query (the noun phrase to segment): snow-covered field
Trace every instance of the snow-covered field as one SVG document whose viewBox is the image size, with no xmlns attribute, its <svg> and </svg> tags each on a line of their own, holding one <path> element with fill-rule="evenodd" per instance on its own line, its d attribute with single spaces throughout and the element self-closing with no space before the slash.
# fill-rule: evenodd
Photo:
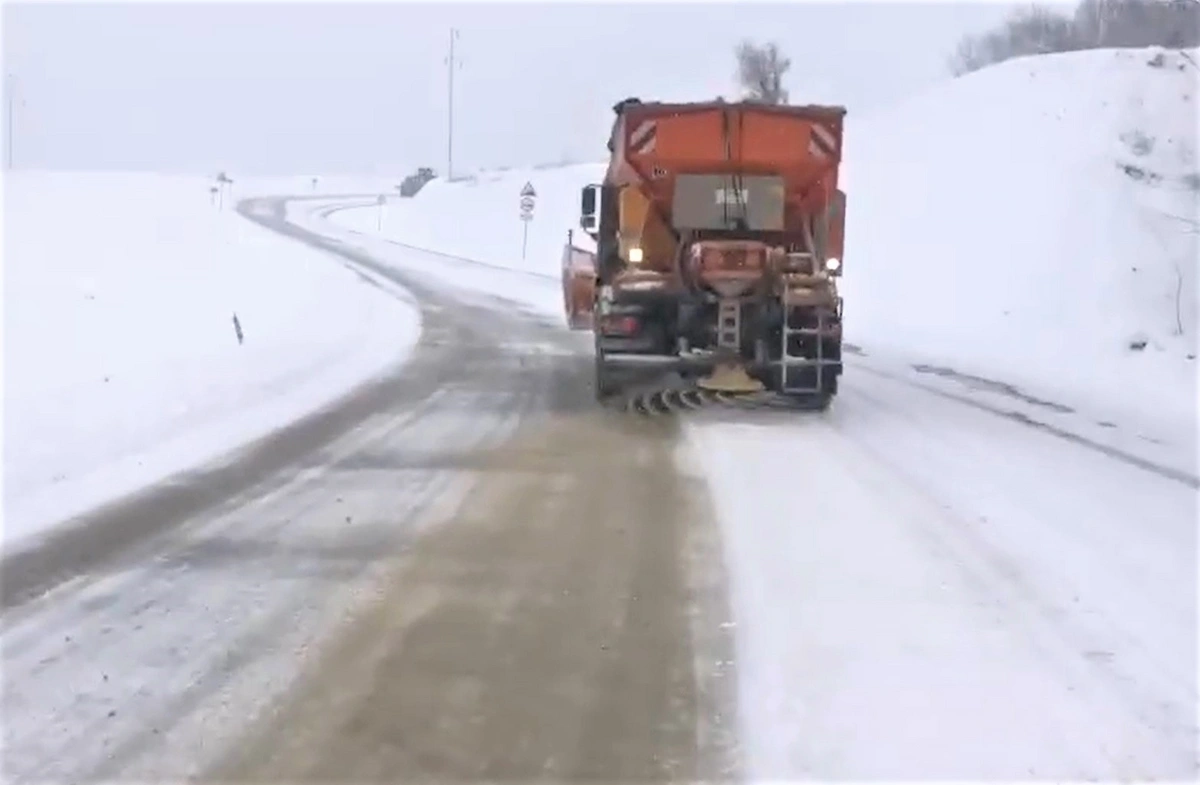
<svg viewBox="0 0 1200 785">
<path fill-rule="evenodd" d="M 4 188 L 4 425 L 4 548 L 21 547 L 46 526 L 220 455 L 317 408 L 402 360 L 420 329 L 418 314 L 401 300 L 381 292 L 317 253 L 238 217 L 227 200 L 223 210 L 213 205 L 209 179 L 136 174 L 18 173 L 5 177 Z M 312 191 L 311 177 L 240 181 L 235 177 L 234 195 Z M 320 177 L 317 192 L 371 191 L 387 182 Z M 233 324 L 235 313 L 245 337 L 240 345 Z"/>
<path fill-rule="evenodd" d="M 749 776 L 777 780 L 804 778 L 1190 779 L 1197 772 L 1196 297 L 1195 70 L 1179 54 L 1146 51 L 1092 52 L 1015 61 L 948 83 L 876 117 L 850 118 L 845 181 L 850 198 L 846 282 L 848 333 L 867 353 L 852 359 L 841 397 L 828 416 L 731 424 L 702 418 L 688 427 L 689 468 L 711 479 L 732 581 L 743 742 Z M 487 175 L 467 184 L 433 183 L 416 198 L 329 215 L 357 243 L 390 244 L 399 263 L 457 284 L 504 292 L 560 317 L 559 264 L 562 244 L 575 221 L 579 187 L 602 175 L 599 165 Z M 527 179 L 540 195 L 526 258 L 521 259 L 517 194 Z M 430 248 L 458 258 L 397 254 L 396 243 Z"/>
</svg>

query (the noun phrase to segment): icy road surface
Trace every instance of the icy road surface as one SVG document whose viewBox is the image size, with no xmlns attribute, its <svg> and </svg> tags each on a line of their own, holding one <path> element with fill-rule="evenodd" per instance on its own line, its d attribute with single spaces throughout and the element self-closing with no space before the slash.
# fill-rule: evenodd
<svg viewBox="0 0 1200 785">
<path fill-rule="evenodd" d="M 708 779 L 726 777 L 731 756 L 721 722 L 734 714 L 712 663 L 730 660 L 716 532 L 702 499 L 671 466 L 677 428 L 672 423 L 632 424 L 594 407 L 579 341 L 510 300 L 433 285 L 337 240 L 328 241 L 283 222 L 286 205 L 265 198 L 245 205 L 247 216 L 322 249 L 399 298 L 419 297 L 424 330 L 408 364 L 321 416 L 274 435 L 233 462 L 176 479 L 4 563 L 4 774 L 6 782 L 172 780 L 376 780 L 589 777 L 621 780 Z"/>
<path fill-rule="evenodd" d="M 4 774 L 8 781 L 215 779 L 225 780 L 602 779 L 615 781 L 834 778 L 1191 778 L 1195 773 L 1195 486 L 1193 469 L 1055 433 L 872 371 L 870 356 L 855 359 L 836 407 L 826 415 L 706 413 L 645 419 L 599 409 L 591 398 L 588 343 L 547 316 L 556 282 L 426 253 L 334 226 L 321 216 L 362 201 L 313 200 L 248 204 L 252 217 L 318 248 L 385 288 L 394 281 L 420 301 L 424 330 L 409 364 L 323 421 L 246 455 L 239 464 L 182 478 L 92 522 L 78 535 L 4 565 Z"/>
</svg>

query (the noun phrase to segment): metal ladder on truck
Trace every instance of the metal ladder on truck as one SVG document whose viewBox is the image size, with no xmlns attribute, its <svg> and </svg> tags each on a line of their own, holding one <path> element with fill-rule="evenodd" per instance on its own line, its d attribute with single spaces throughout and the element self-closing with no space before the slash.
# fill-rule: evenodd
<svg viewBox="0 0 1200 785">
<path fill-rule="evenodd" d="M 786 393 L 819 393 L 825 389 L 826 367 L 841 363 L 839 358 L 830 359 L 825 356 L 823 336 L 828 324 L 826 309 L 815 307 L 816 324 L 809 326 L 792 326 L 793 308 L 798 305 L 812 305 L 808 302 L 798 303 L 793 300 L 790 280 L 786 277 L 780 299 L 784 310 L 781 328 L 780 365 L 780 391 Z M 789 349 L 792 336 L 809 336 L 813 338 L 816 348 L 815 357 L 791 354 Z M 791 369 L 812 369 L 812 385 L 789 384 Z M 840 296 L 836 307 L 840 317 L 841 303 Z M 811 261 L 812 254 L 802 254 Z"/>
</svg>

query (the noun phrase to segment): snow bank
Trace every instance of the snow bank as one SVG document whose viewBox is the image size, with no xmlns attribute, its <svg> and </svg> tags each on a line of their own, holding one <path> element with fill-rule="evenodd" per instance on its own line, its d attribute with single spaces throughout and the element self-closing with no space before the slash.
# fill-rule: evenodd
<svg viewBox="0 0 1200 785">
<path fill-rule="evenodd" d="M 210 202 L 208 179 L 134 174 L 18 173 L 5 179 L 5 462 L 4 466 L 5 548 L 48 525 L 217 456 L 313 410 L 403 359 L 419 330 L 419 316 L 399 300 L 369 286 L 319 252 L 277 236 Z M 274 192 L 280 182 L 237 183 L 237 190 Z M 233 322 L 236 313 L 244 334 L 245 344 L 238 343 Z"/>
<path fill-rule="evenodd" d="M 1110 411 L 1119 419 L 1153 413 L 1181 428 L 1194 424 L 1196 403 L 1198 167 L 1196 156 L 1197 75 L 1194 58 L 1159 50 L 1103 50 L 1014 60 L 938 86 L 883 114 L 848 119 L 846 185 L 849 196 L 845 288 L 848 337 L 861 344 L 910 352 L 975 373 L 1031 386 L 1063 401 Z"/>
</svg>

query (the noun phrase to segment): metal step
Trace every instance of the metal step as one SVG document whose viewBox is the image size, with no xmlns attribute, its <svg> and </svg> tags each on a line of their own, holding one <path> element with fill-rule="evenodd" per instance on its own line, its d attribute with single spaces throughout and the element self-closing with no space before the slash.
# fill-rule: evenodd
<svg viewBox="0 0 1200 785">
<path fill-rule="evenodd" d="M 816 327 L 791 327 L 790 303 L 785 293 L 783 304 L 785 309 L 781 333 L 780 359 L 779 363 L 780 383 L 780 390 L 785 393 L 818 393 L 825 387 L 824 371 L 825 367 L 840 364 L 841 359 L 828 359 L 823 355 L 824 341 L 818 339 L 815 343 L 816 357 L 799 356 L 788 353 L 790 337 L 794 335 L 818 336 L 827 332 L 825 315 L 818 310 Z M 815 379 L 813 385 L 788 385 L 789 373 L 790 368 L 813 368 Z"/>
</svg>

